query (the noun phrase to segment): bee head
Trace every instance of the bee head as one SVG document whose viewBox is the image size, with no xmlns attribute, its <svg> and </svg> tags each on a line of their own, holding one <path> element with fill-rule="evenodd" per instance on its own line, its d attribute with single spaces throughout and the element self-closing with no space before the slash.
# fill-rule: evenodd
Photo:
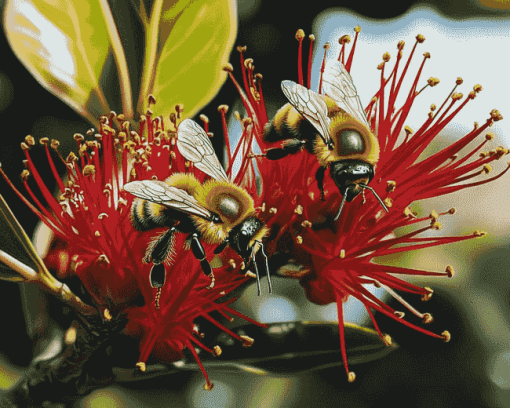
<svg viewBox="0 0 510 408">
<path fill-rule="evenodd" d="M 352 201 L 363 189 L 359 184 L 366 185 L 370 182 L 374 176 L 373 166 L 365 161 L 359 160 L 339 160 L 331 164 L 331 176 L 342 194 L 348 202 Z"/>
<path fill-rule="evenodd" d="M 337 221 L 341 213 L 345 201 L 351 202 L 359 193 L 366 189 L 372 192 L 372 193 L 379 202 L 385 211 L 390 212 L 382 200 L 372 188 L 367 185 L 374 176 L 373 166 L 370 164 L 361 160 L 341 160 L 331 163 L 331 175 L 335 183 L 339 189 L 343 197 L 340 207 L 333 221 Z"/>
<path fill-rule="evenodd" d="M 254 245 L 251 242 L 263 226 L 263 224 L 257 217 L 249 217 L 236 226 L 230 231 L 228 240 L 231 247 L 241 256 L 246 260 L 251 256 L 251 247 Z"/>
</svg>

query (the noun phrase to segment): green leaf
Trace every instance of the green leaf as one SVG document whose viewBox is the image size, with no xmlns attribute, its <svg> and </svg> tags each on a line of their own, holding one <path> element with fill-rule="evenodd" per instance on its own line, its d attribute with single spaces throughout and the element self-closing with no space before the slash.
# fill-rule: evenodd
<svg viewBox="0 0 510 408">
<path fill-rule="evenodd" d="M 189 0 L 185 1 L 155 0 L 150 15 L 149 27 L 146 33 L 146 53 L 144 61 L 141 90 L 137 106 L 139 112 L 145 112 L 147 108 L 147 97 L 150 93 L 156 98 L 158 110 L 168 116 L 174 109 L 177 104 L 184 104 L 184 113 L 186 117 L 191 117 L 217 93 L 227 76 L 222 68 L 227 62 L 235 38 L 237 26 L 237 13 L 235 0 Z"/>
<path fill-rule="evenodd" d="M 108 33 L 108 25 L 103 15 L 101 1 L 95 0 L 70 1 L 66 0 L 7 0 L 4 18 L 6 34 L 10 44 L 16 55 L 38 81 L 43 86 L 97 126 L 99 115 L 109 112 L 108 106 L 100 87 L 100 79 L 111 45 Z"/>
</svg>

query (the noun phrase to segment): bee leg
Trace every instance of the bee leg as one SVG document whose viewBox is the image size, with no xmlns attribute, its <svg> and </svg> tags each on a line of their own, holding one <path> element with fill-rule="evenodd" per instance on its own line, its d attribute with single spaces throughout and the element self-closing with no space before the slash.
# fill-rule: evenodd
<svg viewBox="0 0 510 408">
<path fill-rule="evenodd" d="M 157 292 L 155 298 L 155 305 L 156 309 L 160 309 L 160 300 L 162 288 L 165 282 L 166 278 L 166 273 L 165 268 L 163 264 L 159 263 L 160 264 L 154 264 L 151 270 L 149 278 L 150 282 L 152 288 L 157 288 Z"/>
<path fill-rule="evenodd" d="M 294 138 L 295 139 L 289 139 L 284 142 L 281 148 L 271 148 L 266 151 L 266 157 L 270 160 L 277 160 L 285 157 L 290 154 L 294 154 L 302 150 L 306 143 L 306 141 Z"/>
<path fill-rule="evenodd" d="M 208 261 L 207 262 L 205 251 L 203 247 L 198 238 L 198 234 L 194 232 L 191 236 L 191 248 L 192 252 L 196 259 L 200 261 L 201 266 L 204 273 L 207 276 L 211 279 L 211 284 L 206 289 L 211 289 L 214 287 L 215 279 L 212 269 Z"/>
<path fill-rule="evenodd" d="M 163 264 L 159 263 L 160 264 L 154 264 L 152 268 L 149 276 L 150 282 L 152 288 L 160 288 L 164 285 L 166 278 L 166 273 L 165 268 Z"/>
<path fill-rule="evenodd" d="M 173 227 L 160 236 L 153 248 L 146 253 L 145 261 L 148 262 L 152 261 L 153 265 L 149 277 L 151 288 L 157 288 L 157 292 L 155 300 L 156 309 L 159 309 L 159 299 L 161 295 L 161 291 L 166 279 L 166 271 L 163 263 L 172 247 L 173 235 L 176 229 Z"/>
<path fill-rule="evenodd" d="M 272 286 L 269 268 L 268 259 L 268 258 L 264 251 L 264 247 L 262 243 L 260 241 L 260 250 L 265 262 L 266 276 L 267 276 L 269 293 L 272 293 Z"/>
<path fill-rule="evenodd" d="M 166 258 L 172 247 L 173 235 L 177 228 L 173 227 L 160 236 L 160 237 L 154 246 L 150 254 L 150 258 L 154 264 L 161 264 Z"/>
<path fill-rule="evenodd" d="M 321 199 L 322 201 L 326 201 L 325 199 L 324 192 L 323 183 L 326 167 L 322 167 L 321 165 L 317 171 L 315 176 L 318 184 L 318 187 L 320 191 L 321 195 Z"/>
<path fill-rule="evenodd" d="M 229 243 L 229 241 L 227 237 L 220 245 L 215 248 L 214 253 L 215 254 L 220 254 L 226 247 Z"/>
<path fill-rule="evenodd" d="M 255 271 L 257 282 L 258 296 L 262 295 L 261 294 L 261 288 L 260 277 L 257 265 L 256 262 L 255 253 L 252 249 L 251 256 L 251 258 L 253 266 Z"/>
</svg>

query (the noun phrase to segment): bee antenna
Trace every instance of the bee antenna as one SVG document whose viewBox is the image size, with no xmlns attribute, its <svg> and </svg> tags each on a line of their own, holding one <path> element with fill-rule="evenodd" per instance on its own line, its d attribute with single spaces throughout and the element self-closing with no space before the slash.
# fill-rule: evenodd
<svg viewBox="0 0 510 408">
<path fill-rule="evenodd" d="M 268 289 L 269 293 L 272 293 L 272 285 L 269 268 L 268 262 L 268 258 L 265 252 L 264 251 L 264 246 L 262 242 L 257 240 L 255 242 L 259 243 L 262 256 L 264 257 L 265 262 L 266 274 L 268 281 Z"/>
<path fill-rule="evenodd" d="M 389 211 L 387 207 L 382 200 L 378 195 L 373 188 L 370 187 L 363 184 L 360 184 L 358 185 L 364 189 L 367 189 L 371 191 L 380 203 L 386 212 L 389 213 Z"/>
<path fill-rule="evenodd" d="M 349 185 L 349 188 L 348 186 L 343 194 L 343 197 L 341 202 L 340 207 L 334 219 L 335 223 L 337 221 L 341 213 L 347 197 L 348 192 L 351 187 Z"/>
<path fill-rule="evenodd" d="M 260 277 L 257 265 L 256 263 L 255 254 L 254 250 L 252 249 L 251 253 L 251 257 L 253 265 L 256 275 L 258 292 L 258 296 L 262 295 L 261 294 L 261 290 Z"/>
</svg>

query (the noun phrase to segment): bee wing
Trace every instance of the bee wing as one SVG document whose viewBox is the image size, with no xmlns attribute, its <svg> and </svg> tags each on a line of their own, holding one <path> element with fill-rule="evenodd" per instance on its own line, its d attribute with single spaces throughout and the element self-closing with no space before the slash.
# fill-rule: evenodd
<svg viewBox="0 0 510 408">
<path fill-rule="evenodd" d="M 211 219 L 212 215 L 209 211 L 199 204 L 196 199 L 185 191 L 168 185 L 167 183 L 157 180 L 143 180 L 141 181 L 134 181 L 124 185 L 124 189 L 135 196 L 142 199 L 169 207 L 190 214 L 199 216 L 206 219 Z"/>
<path fill-rule="evenodd" d="M 180 152 L 186 159 L 194 163 L 196 167 L 215 179 L 221 181 L 229 181 L 227 176 L 223 168 L 216 155 L 209 137 L 201 127 L 197 123 L 190 119 L 186 119 L 179 124 L 177 135 L 177 145 Z"/>
<path fill-rule="evenodd" d="M 338 106 L 359 122 L 370 128 L 366 115 L 352 80 L 351 76 L 342 63 L 338 61 L 329 61 L 326 65 L 323 77 L 323 81 L 322 88 L 325 94 L 334 100 Z"/>
<path fill-rule="evenodd" d="M 294 108 L 310 122 L 317 130 L 321 136 L 325 144 L 329 146 L 331 142 L 331 139 L 329 135 L 330 120 L 327 115 L 328 111 L 326 103 L 318 94 L 292 81 L 287 80 L 281 82 L 282 89 L 285 95 Z"/>
</svg>

